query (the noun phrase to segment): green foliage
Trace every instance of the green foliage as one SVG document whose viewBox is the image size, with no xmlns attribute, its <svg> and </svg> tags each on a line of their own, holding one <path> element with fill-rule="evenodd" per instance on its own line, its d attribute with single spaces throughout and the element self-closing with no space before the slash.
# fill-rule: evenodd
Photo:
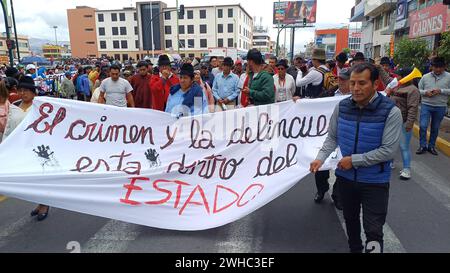
<svg viewBox="0 0 450 273">
<path fill-rule="evenodd" d="M 440 44 L 437 50 L 438 56 L 441 57 L 445 58 L 447 64 L 449 64 L 450 62 L 450 32 L 446 32 L 442 34 L 442 38 L 440 42 Z"/>
<path fill-rule="evenodd" d="M 351 53 L 351 49 L 349 48 L 345 48 L 341 51 L 348 55 Z"/>
<path fill-rule="evenodd" d="M 428 47 L 427 41 L 423 39 L 419 39 L 411 40 L 405 37 L 398 42 L 395 48 L 394 58 L 394 62 L 402 67 L 416 67 L 423 72 L 425 69 L 426 64 L 431 53 L 431 51 Z"/>
</svg>

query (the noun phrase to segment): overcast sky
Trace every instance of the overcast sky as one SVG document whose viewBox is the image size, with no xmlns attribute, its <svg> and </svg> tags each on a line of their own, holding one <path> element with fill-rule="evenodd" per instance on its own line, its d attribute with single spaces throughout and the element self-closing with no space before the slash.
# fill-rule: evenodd
<svg viewBox="0 0 450 273">
<path fill-rule="evenodd" d="M 67 22 L 67 15 L 66 10 L 76 6 L 85 5 L 100 9 L 114 9 L 128 7 L 135 4 L 136 0 L 38 0 L 13 0 L 14 2 L 18 33 L 26 35 L 35 38 L 41 38 L 54 40 L 54 31 L 53 26 L 58 26 L 58 31 L 57 33 L 59 41 L 69 41 L 69 36 Z M 340 27 L 348 25 L 352 6 L 354 5 L 355 0 L 318 0 L 317 28 Z M 273 13 L 273 0 L 208 0 L 207 5 L 222 4 L 235 4 L 240 3 L 252 16 L 263 17 L 263 24 L 269 27 L 273 39 L 276 39 L 276 31 L 272 29 Z M 297 30 L 295 42 L 297 52 L 305 44 L 314 39 L 314 29 L 308 29 L 306 30 Z M 205 4 L 205 0 L 180 0 L 179 3 L 188 6 L 200 6 Z M 170 7 L 175 6 L 176 0 L 162 0 Z M 3 18 L 0 22 L 1 31 L 4 32 Z M 281 37 L 281 43 L 284 43 L 284 34 Z M 289 31 L 287 42 L 289 46 Z"/>
</svg>

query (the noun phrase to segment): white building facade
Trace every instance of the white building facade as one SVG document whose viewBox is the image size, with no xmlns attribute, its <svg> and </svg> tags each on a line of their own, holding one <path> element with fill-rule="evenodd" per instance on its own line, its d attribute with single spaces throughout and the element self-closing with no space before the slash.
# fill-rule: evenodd
<svg viewBox="0 0 450 273">
<path fill-rule="evenodd" d="M 98 51 L 100 56 L 111 56 L 118 60 L 126 61 L 130 59 L 139 60 L 140 43 L 139 45 L 139 31 L 136 8 L 125 8 L 121 10 L 97 10 L 95 13 L 96 18 L 97 36 Z"/>
<path fill-rule="evenodd" d="M 208 48 L 237 48 L 240 52 L 247 51 L 252 48 L 252 43 L 253 33 L 252 29 L 253 23 L 252 17 L 239 5 L 224 5 L 222 6 L 213 6 L 185 7 L 185 12 L 184 16 L 180 16 L 178 21 L 179 27 L 177 30 L 177 14 L 174 8 L 168 8 L 164 9 L 164 42 L 163 40 L 164 48 L 169 52 L 177 52 L 179 48 L 182 57 L 201 57 L 208 52 Z M 179 36 L 179 43 L 176 42 Z"/>
</svg>

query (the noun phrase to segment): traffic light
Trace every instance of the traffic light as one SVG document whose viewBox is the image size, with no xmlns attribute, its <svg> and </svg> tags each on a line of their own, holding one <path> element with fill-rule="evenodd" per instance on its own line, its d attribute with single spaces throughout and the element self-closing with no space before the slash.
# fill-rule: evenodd
<svg viewBox="0 0 450 273">
<path fill-rule="evenodd" d="M 185 6 L 184 5 L 180 5 L 180 11 L 179 12 L 182 17 L 185 15 Z"/>
<path fill-rule="evenodd" d="M 307 19 L 305 18 L 303 18 L 303 26 L 306 26 L 307 24 Z"/>
<path fill-rule="evenodd" d="M 6 41 L 6 42 L 8 50 L 14 50 L 16 47 L 16 45 L 14 41 L 10 39 L 9 39 L 7 40 Z"/>
</svg>

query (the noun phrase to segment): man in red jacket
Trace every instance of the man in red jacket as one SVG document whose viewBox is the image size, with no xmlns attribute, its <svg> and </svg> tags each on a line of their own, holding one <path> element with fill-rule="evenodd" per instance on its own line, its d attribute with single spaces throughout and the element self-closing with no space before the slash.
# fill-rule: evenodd
<svg viewBox="0 0 450 273">
<path fill-rule="evenodd" d="M 164 112 L 168 98 L 170 94 L 170 88 L 180 83 L 179 79 L 176 75 L 171 72 L 171 65 L 169 57 L 166 55 L 160 55 L 158 62 L 159 71 L 160 71 L 159 75 L 154 75 L 151 80 L 150 85 L 150 90 L 152 90 L 152 109 Z"/>
<path fill-rule="evenodd" d="M 138 71 L 139 73 L 131 77 L 131 81 L 130 82 L 133 88 L 133 95 L 135 102 L 136 108 L 152 109 L 152 95 L 150 83 L 151 83 L 152 75 L 148 73 L 148 64 L 146 61 L 142 61 L 137 64 Z"/>
</svg>

